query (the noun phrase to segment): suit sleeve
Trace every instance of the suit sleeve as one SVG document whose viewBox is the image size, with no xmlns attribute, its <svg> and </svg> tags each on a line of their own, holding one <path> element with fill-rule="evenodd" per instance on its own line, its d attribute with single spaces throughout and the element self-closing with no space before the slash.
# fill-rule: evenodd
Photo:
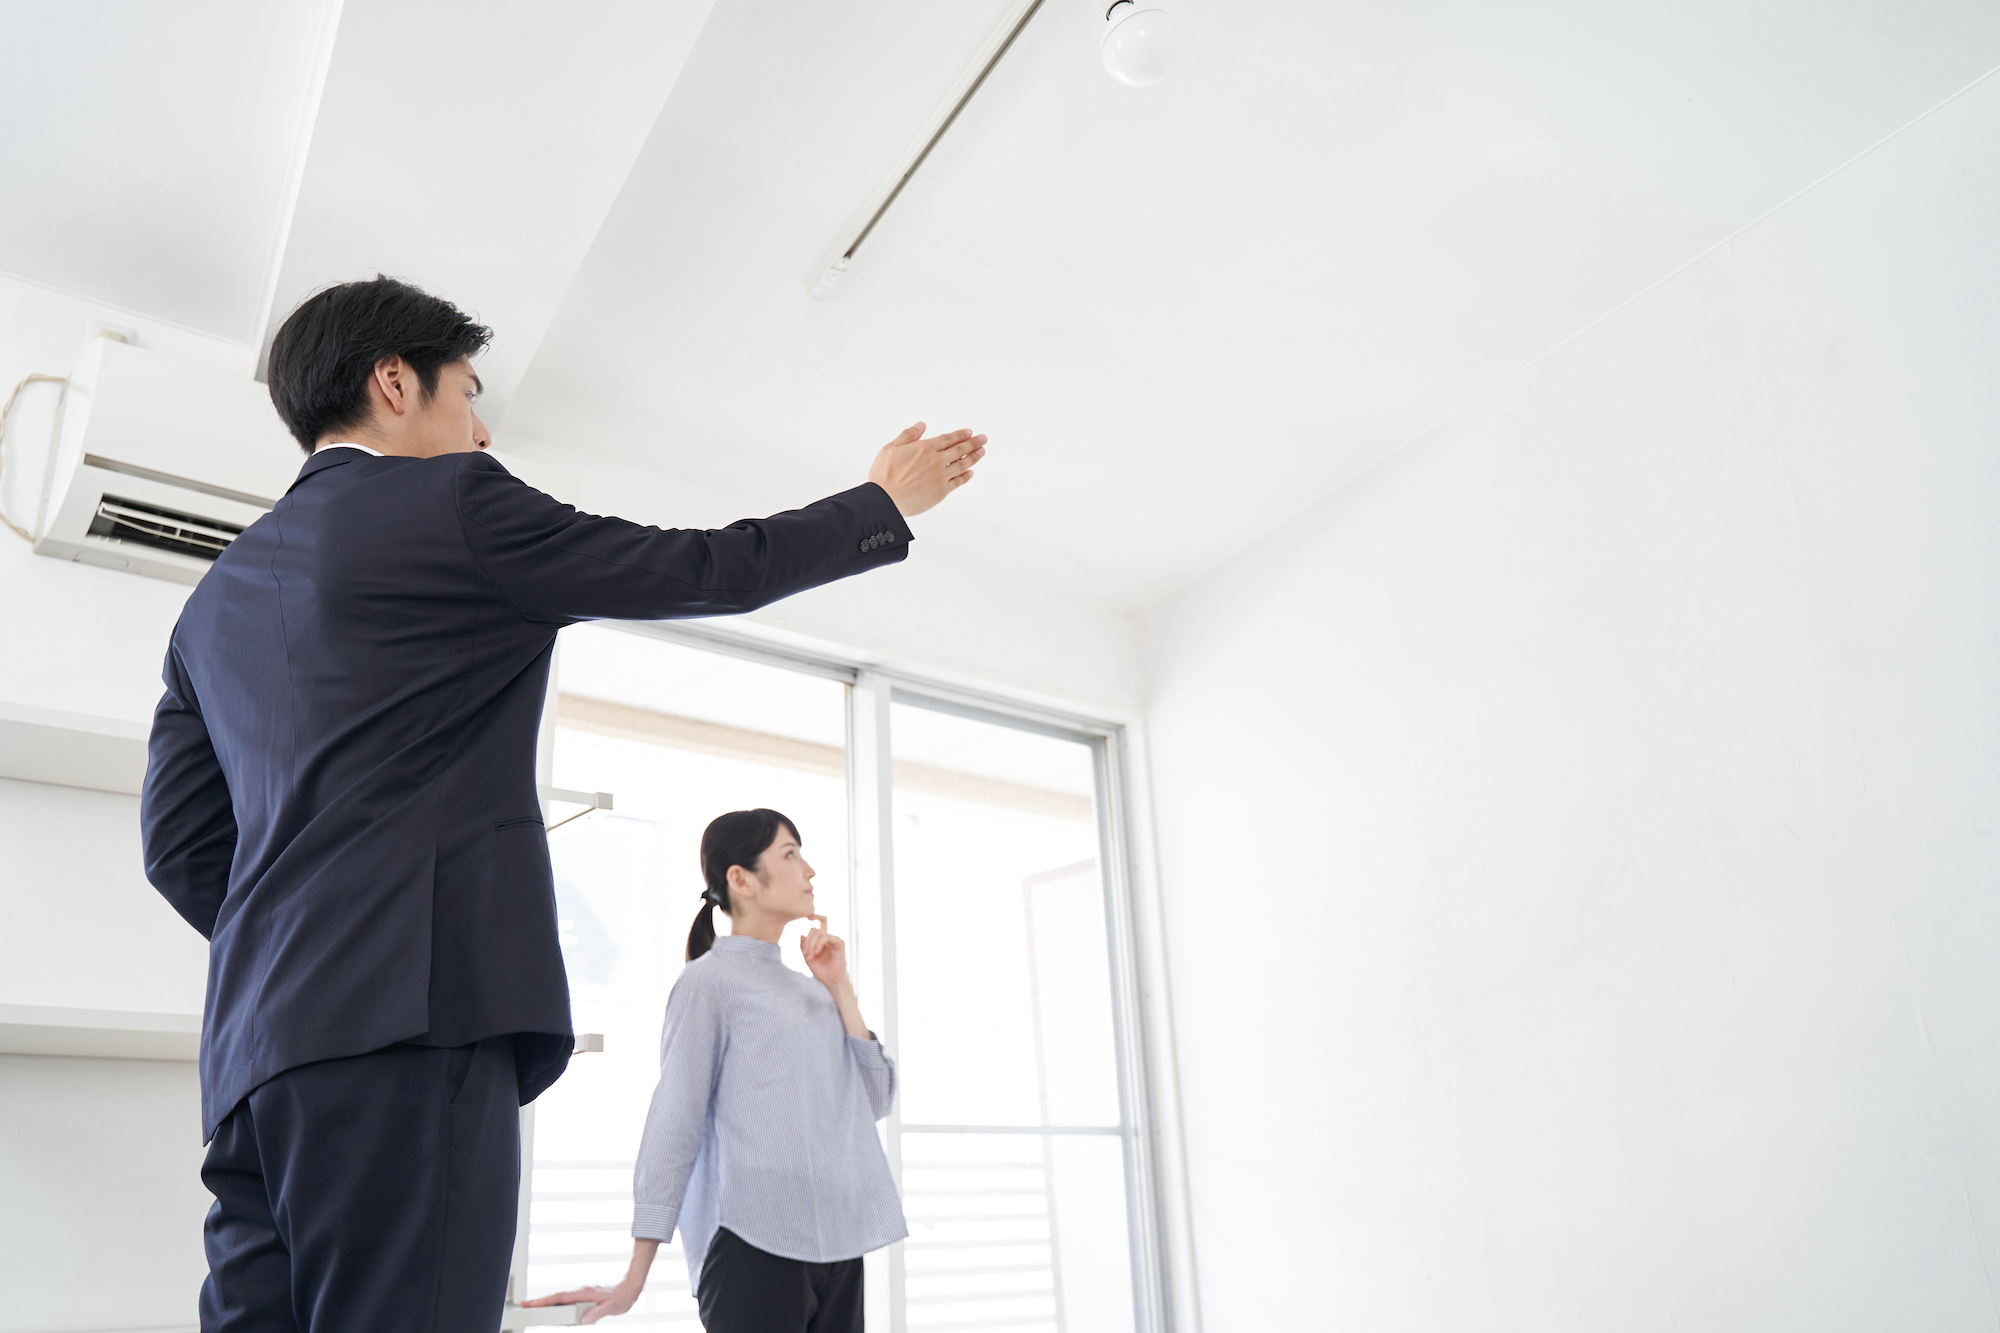
<svg viewBox="0 0 2000 1333">
<path fill-rule="evenodd" d="M 905 558 L 912 535 L 888 494 L 872 482 L 799 509 L 714 530 L 664 529 L 583 513 L 525 485 L 486 454 L 467 454 L 455 474 L 455 502 L 467 545 L 488 579 L 530 620 L 560 623 L 596 618 L 665 619 L 734 614 L 754 610 L 789 595 Z"/>
<path fill-rule="evenodd" d="M 149 758 L 141 796 L 140 812 L 145 869 L 148 879 L 178 913 L 205 937 L 211 937 L 226 894 L 237 842 L 237 827 L 227 783 L 191 689 L 175 652 L 170 648 L 164 673 L 167 688 L 156 709 L 149 740 Z"/>
</svg>

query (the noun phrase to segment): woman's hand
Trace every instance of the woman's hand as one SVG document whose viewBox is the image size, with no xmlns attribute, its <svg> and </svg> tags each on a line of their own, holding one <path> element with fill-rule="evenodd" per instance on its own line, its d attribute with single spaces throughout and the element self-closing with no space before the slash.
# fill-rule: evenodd
<svg viewBox="0 0 2000 1333">
<path fill-rule="evenodd" d="M 524 1307 L 544 1307 L 562 1305 L 589 1304 L 590 1308 L 583 1312 L 577 1322 L 581 1324 L 592 1324 L 604 1318 L 629 1311 L 643 1291 L 649 1270 L 660 1244 L 659 1240 L 634 1238 L 633 1256 L 624 1279 L 615 1287 L 590 1286 L 522 1302 Z"/>
<path fill-rule="evenodd" d="M 624 1313 L 631 1309 L 639 1293 L 638 1289 L 627 1289 L 625 1282 L 616 1287 L 590 1286 L 522 1302 L 524 1307 L 539 1307 L 590 1303 L 590 1308 L 583 1312 L 577 1322 L 581 1324 L 592 1324 L 603 1318 Z"/>
<path fill-rule="evenodd" d="M 844 940 L 826 931 L 826 918 L 814 914 L 808 918 L 816 924 L 799 942 L 807 968 L 832 994 L 847 1034 L 858 1038 L 872 1039 L 873 1035 L 862 1019 L 848 974 Z"/>
<path fill-rule="evenodd" d="M 813 976 L 838 995 L 837 987 L 849 985 L 844 942 L 840 937 L 831 935 L 826 928 L 826 917 L 814 915 L 807 918 L 816 924 L 800 940 L 800 947 L 806 964 Z"/>
</svg>

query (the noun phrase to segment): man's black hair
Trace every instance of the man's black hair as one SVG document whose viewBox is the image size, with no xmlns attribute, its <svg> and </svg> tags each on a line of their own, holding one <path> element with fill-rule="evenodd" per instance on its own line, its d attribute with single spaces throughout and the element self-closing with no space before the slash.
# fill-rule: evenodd
<svg viewBox="0 0 2000 1333">
<path fill-rule="evenodd" d="M 268 392 L 281 419 L 308 455 L 324 434 L 363 425 L 371 412 L 367 384 L 379 360 L 398 355 L 415 371 L 425 400 L 435 393 L 441 367 L 482 351 L 493 337 L 491 329 L 475 322 L 453 304 L 402 281 L 378 274 L 375 279 L 336 285 L 307 298 L 289 315 L 272 342 L 267 365 Z"/>
</svg>

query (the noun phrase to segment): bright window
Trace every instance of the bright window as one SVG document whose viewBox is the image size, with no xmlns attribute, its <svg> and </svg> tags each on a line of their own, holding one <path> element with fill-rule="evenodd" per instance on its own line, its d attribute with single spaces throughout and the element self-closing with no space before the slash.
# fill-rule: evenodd
<svg viewBox="0 0 2000 1333">
<path fill-rule="evenodd" d="M 1117 779 L 1106 734 L 958 704 L 830 664 L 714 649 L 688 635 L 646 627 L 592 625 L 565 630 L 560 647 L 551 788 L 558 793 L 611 793 L 611 810 L 554 802 L 550 815 L 559 915 L 578 1031 L 604 1034 L 604 1052 L 581 1054 L 531 1111 L 532 1171 L 523 1288 L 534 1294 L 618 1280 L 630 1255 L 631 1169 L 656 1074 L 661 1017 L 701 895 L 698 840 L 708 820 L 727 810 L 770 805 L 797 821 L 831 928 L 851 940 L 863 1009 L 899 1063 L 903 1090 L 883 1137 L 903 1189 L 911 1239 L 870 1261 L 870 1318 L 895 1333 L 945 1329 L 1127 1333 L 1146 1326 L 1149 1255 L 1132 1039 L 1123 1025 L 1129 981 L 1107 794 Z M 678 1247 L 663 1247 L 645 1297 L 623 1326 L 698 1328 Z"/>
</svg>

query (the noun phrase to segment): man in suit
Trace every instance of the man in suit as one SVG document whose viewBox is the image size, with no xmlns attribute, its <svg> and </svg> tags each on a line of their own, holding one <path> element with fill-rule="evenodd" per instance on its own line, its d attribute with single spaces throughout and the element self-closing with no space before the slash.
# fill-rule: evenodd
<svg viewBox="0 0 2000 1333">
<path fill-rule="evenodd" d="M 985 441 L 965 430 L 927 439 L 913 426 L 879 452 L 865 484 L 794 511 L 713 531 L 664 530 L 581 513 L 517 481 L 487 454 L 472 358 L 492 336 L 449 303 L 389 278 L 334 287 L 302 303 L 276 336 L 268 363 L 272 401 L 309 458 L 284 498 L 231 544 L 189 598 L 168 649 L 141 807 L 148 878 L 211 945 L 201 1053 L 209 1273 L 199 1300 L 203 1333 L 492 1333 L 498 1326 L 513 1235 L 519 1152 L 517 1109 L 560 1076 L 574 1042 L 533 762 L 556 632 L 586 618 L 658 619 L 735 613 L 904 558 L 912 536 L 905 522 L 969 480 Z"/>
</svg>

